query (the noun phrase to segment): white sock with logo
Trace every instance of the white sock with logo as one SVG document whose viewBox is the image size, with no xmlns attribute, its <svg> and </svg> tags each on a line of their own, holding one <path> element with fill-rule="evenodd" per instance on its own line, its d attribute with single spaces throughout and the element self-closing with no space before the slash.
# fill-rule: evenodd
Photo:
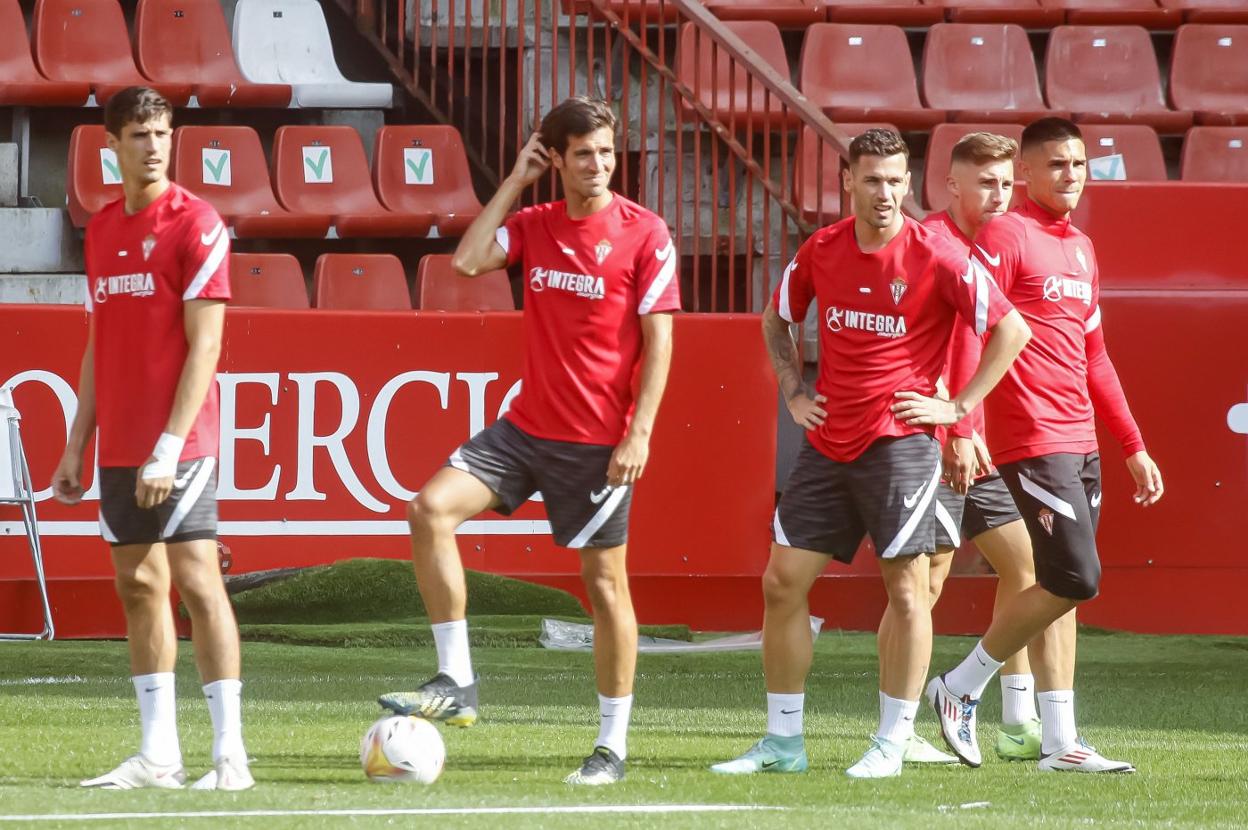
<svg viewBox="0 0 1248 830">
<path fill-rule="evenodd" d="M 1037 718 L 1037 712 L 1034 693 L 1034 677 L 1030 674 L 1001 675 L 1000 680 L 1002 699 L 1002 723 L 1009 725 L 1021 725 Z"/>
<path fill-rule="evenodd" d="M 475 682 L 471 661 L 467 624 L 466 620 L 456 620 L 431 625 L 438 658 L 438 672 L 449 676 L 458 686 L 469 686 Z"/>
<path fill-rule="evenodd" d="M 140 752 L 148 761 L 161 766 L 181 763 L 181 754 L 176 723 L 176 706 L 175 677 L 173 672 L 162 672 L 132 677 L 139 706 L 142 735 Z"/>
<path fill-rule="evenodd" d="M 767 733 L 780 737 L 794 737 L 803 735 L 804 693 L 767 693 Z"/>
<path fill-rule="evenodd" d="M 1042 745 L 1041 752 L 1046 755 L 1056 752 L 1074 743 L 1078 736 L 1075 722 L 1074 695 L 1073 690 L 1055 690 L 1038 693 L 1042 730 Z"/>
<path fill-rule="evenodd" d="M 974 700 L 980 699 L 987 685 L 1004 663 L 993 658 L 985 651 L 981 639 L 963 662 L 945 675 L 944 680 L 949 692 L 958 697 L 967 696 Z"/>
<path fill-rule="evenodd" d="M 897 699 L 881 692 L 881 708 L 880 725 L 876 736 L 894 743 L 905 744 L 914 733 L 914 719 L 917 713 L 919 704 L 919 700 L 911 701 Z"/>
<path fill-rule="evenodd" d="M 620 697 L 609 697 L 599 694 L 600 718 L 600 730 L 595 746 L 606 747 L 623 761 L 627 756 L 627 736 L 633 700 L 632 694 Z"/>
<path fill-rule="evenodd" d="M 241 679 L 225 678 L 202 686 L 209 708 L 214 731 L 213 752 L 214 763 L 226 756 L 246 762 L 246 753 L 242 738 L 241 713 Z"/>
</svg>

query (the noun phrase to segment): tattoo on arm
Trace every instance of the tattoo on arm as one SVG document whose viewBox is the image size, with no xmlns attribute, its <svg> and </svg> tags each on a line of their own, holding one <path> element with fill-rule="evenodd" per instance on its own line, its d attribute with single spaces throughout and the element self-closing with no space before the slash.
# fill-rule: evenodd
<svg viewBox="0 0 1248 830">
<path fill-rule="evenodd" d="M 783 396 L 786 403 L 803 390 L 802 373 L 796 346 L 788 323 L 778 316 L 772 308 L 768 307 L 764 314 L 763 323 L 765 344 Z"/>
</svg>

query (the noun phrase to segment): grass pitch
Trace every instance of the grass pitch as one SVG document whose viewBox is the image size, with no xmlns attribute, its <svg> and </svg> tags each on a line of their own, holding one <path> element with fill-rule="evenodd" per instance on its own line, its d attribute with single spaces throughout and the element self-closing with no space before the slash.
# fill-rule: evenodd
<svg viewBox="0 0 1248 830">
<path fill-rule="evenodd" d="M 474 729 L 446 731 L 447 770 L 433 787 L 376 785 L 365 780 L 356 761 L 359 737 L 380 712 L 373 699 L 380 692 L 411 686 L 428 674 L 434 658 L 428 646 L 336 647 L 245 642 L 245 735 L 259 786 L 243 794 L 177 791 L 100 792 L 76 789 L 77 780 L 101 773 L 137 748 L 138 725 L 124 642 L 13 643 L 0 645 L 0 830 L 7 826 L 308 828 L 329 826 L 548 827 L 841 827 L 1243 827 L 1248 793 L 1248 729 L 1243 692 L 1248 686 L 1248 639 L 1092 635 L 1081 638 L 1078 714 L 1086 737 L 1108 753 L 1136 763 L 1137 775 L 1108 777 L 1041 774 L 1032 765 L 1000 763 L 990 752 L 1000 705 L 994 683 L 987 694 L 980 721 L 986 759 L 982 769 L 908 767 L 900 779 L 850 782 L 842 772 L 864 752 L 878 713 L 873 637 L 832 631 L 820 636 L 808 692 L 807 741 L 813 769 L 805 775 L 721 778 L 706 771 L 708 765 L 739 753 L 761 734 L 763 691 L 758 653 L 640 657 L 628 781 L 611 788 L 575 791 L 560 782 L 589 750 L 597 730 L 590 655 L 520 647 L 476 649 L 475 660 L 482 677 L 482 720 Z M 197 777 L 209 767 L 210 722 L 187 643 L 183 643 L 178 668 L 180 731 L 188 773 Z M 783 808 L 774 812 L 558 813 L 551 808 L 606 808 L 642 805 L 738 805 Z M 430 809 L 526 808 L 533 812 L 514 814 L 453 813 L 434 816 L 341 814 L 263 815 L 255 812 Z M 970 638 L 938 638 L 934 666 L 949 666 L 972 646 Z M 932 713 L 922 712 L 919 730 L 935 741 Z M 33 815 L 61 815 L 57 821 L 31 821 Z M 147 820 L 124 813 L 165 815 Z"/>
</svg>

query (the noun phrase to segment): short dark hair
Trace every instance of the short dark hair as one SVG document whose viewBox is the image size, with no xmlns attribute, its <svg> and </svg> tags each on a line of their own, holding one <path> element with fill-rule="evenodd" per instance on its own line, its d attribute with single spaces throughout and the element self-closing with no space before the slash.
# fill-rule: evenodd
<svg viewBox="0 0 1248 830">
<path fill-rule="evenodd" d="M 152 88 L 139 86 L 132 86 L 118 92 L 109 99 L 104 110 L 104 124 L 108 133 L 119 138 L 125 125 L 132 123 L 144 123 L 158 118 L 163 115 L 172 120 L 172 107 L 166 98 Z"/>
<path fill-rule="evenodd" d="M 965 162 L 977 165 L 1013 160 L 1018 152 L 1018 144 L 1011 138 L 989 132 L 974 132 L 966 135 L 954 145 L 951 155 L 951 162 Z"/>
<path fill-rule="evenodd" d="M 851 142 L 849 148 L 849 160 L 851 164 L 856 163 L 861 157 L 869 155 L 883 157 L 887 157 L 899 154 L 904 156 L 908 162 L 910 155 L 909 147 L 897 131 L 880 128 L 872 128 L 856 136 Z"/>
<path fill-rule="evenodd" d="M 1057 117 L 1045 117 L 1031 123 L 1023 130 L 1021 145 L 1023 152 L 1050 141 L 1065 141 L 1073 139 L 1084 140 L 1078 125 L 1068 119 Z"/>
<path fill-rule="evenodd" d="M 616 117 L 610 106 L 605 100 L 583 96 L 574 96 L 565 100 L 550 110 L 541 122 L 540 131 L 540 139 L 543 145 L 561 155 L 566 152 L 569 138 L 588 134 L 602 128 L 610 128 L 614 133 L 617 123 Z"/>
</svg>

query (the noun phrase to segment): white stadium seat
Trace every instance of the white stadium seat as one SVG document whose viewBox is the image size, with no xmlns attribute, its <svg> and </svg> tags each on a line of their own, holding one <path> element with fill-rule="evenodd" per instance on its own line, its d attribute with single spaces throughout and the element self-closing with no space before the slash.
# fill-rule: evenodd
<svg viewBox="0 0 1248 830">
<path fill-rule="evenodd" d="M 334 58 L 333 47 L 323 10 L 317 0 L 239 0 L 234 13 L 233 43 L 239 66 L 244 76 L 253 83 L 278 83 L 292 85 L 293 103 L 300 107 L 379 108 L 392 106 L 393 91 L 390 84 L 353 82 L 343 76 Z"/>
</svg>

